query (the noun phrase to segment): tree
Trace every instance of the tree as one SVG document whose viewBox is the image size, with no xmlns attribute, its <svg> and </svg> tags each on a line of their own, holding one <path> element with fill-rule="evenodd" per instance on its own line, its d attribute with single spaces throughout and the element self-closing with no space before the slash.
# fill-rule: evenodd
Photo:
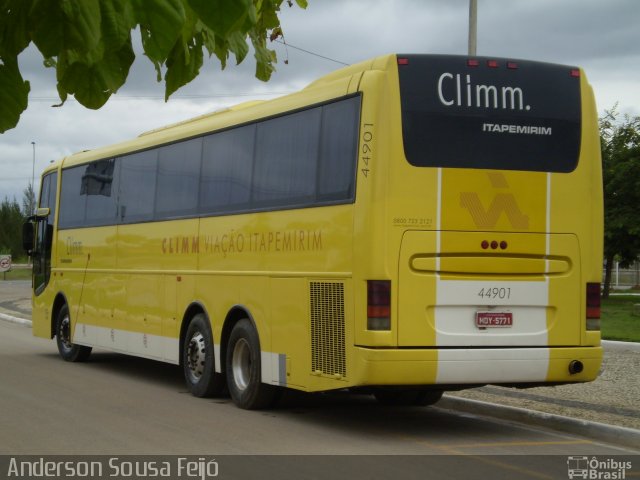
<svg viewBox="0 0 640 480">
<path fill-rule="evenodd" d="M 640 117 L 625 116 L 621 120 L 615 106 L 600 119 L 600 129 L 603 169 L 604 191 L 605 223 L 604 255 L 606 263 L 603 297 L 608 298 L 610 288 L 612 268 L 616 258 L 624 268 L 634 262 L 640 254 L 640 183 Z"/>
<path fill-rule="evenodd" d="M 9 253 L 15 258 L 24 255 L 21 240 L 22 225 L 24 221 L 19 205 L 15 198 L 11 201 L 6 197 L 0 205 L 0 253 Z"/>
<path fill-rule="evenodd" d="M 36 205 L 35 194 L 31 181 L 28 185 L 23 191 L 22 208 L 22 212 L 25 217 L 27 217 L 33 214 Z"/>
<path fill-rule="evenodd" d="M 57 89 L 62 105 L 70 95 L 87 108 L 98 109 L 124 84 L 135 57 L 132 46 L 131 32 L 137 29 L 141 36 L 144 53 L 154 65 L 160 83 L 164 71 L 165 101 L 179 88 L 196 78 L 203 63 L 203 50 L 217 57 L 223 70 L 231 52 L 239 65 L 249 52 L 248 39 L 254 47 L 257 79 L 267 81 L 274 70 L 275 52 L 266 47 L 267 38 L 274 40 L 283 34 L 277 14 L 284 0 L 0 0 L 0 133 L 15 127 L 28 104 L 29 82 L 23 79 L 17 57 L 32 41 L 43 55 L 45 66 L 56 69 Z M 295 0 L 298 6 L 306 8 L 307 0 Z M 293 5 L 292 0 L 286 0 L 289 7 Z"/>
</svg>

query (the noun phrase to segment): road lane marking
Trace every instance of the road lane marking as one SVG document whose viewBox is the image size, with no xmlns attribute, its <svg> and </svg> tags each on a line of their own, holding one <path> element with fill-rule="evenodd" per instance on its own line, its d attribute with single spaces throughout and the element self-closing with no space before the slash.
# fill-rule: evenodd
<svg viewBox="0 0 640 480">
<path fill-rule="evenodd" d="M 454 448 L 465 448 L 488 447 L 515 446 L 538 446 L 561 445 L 569 445 L 592 444 L 595 442 L 588 440 L 569 440 L 565 441 L 520 441 L 498 442 L 487 442 L 485 443 L 481 442 L 469 444 L 455 444 L 447 445 L 447 447 Z"/>
</svg>

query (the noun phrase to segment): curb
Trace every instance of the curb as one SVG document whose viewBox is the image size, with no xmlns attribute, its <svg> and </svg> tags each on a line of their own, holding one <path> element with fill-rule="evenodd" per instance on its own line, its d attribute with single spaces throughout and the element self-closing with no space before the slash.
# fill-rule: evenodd
<svg viewBox="0 0 640 480">
<path fill-rule="evenodd" d="M 506 420 L 537 427 L 543 427 L 588 438 L 602 442 L 637 450 L 640 449 L 640 430 L 578 419 L 521 408 L 501 405 L 482 401 L 445 396 L 436 405 L 437 407 Z"/>
<path fill-rule="evenodd" d="M 24 326 L 32 327 L 32 321 L 30 320 L 6 314 L 0 312 L 0 320 L 3 320 L 11 323 L 18 324 Z"/>
<path fill-rule="evenodd" d="M 604 349 L 609 350 L 629 349 L 630 350 L 640 351 L 640 343 L 638 342 L 623 341 L 605 340 L 601 340 L 601 343 Z"/>
</svg>

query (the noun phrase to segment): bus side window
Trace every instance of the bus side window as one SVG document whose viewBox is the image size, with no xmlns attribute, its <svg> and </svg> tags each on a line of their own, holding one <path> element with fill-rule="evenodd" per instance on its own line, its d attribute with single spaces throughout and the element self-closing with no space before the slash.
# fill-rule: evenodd
<svg viewBox="0 0 640 480">
<path fill-rule="evenodd" d="M 321 153 L 318 177 L 318 199 L 322 201 L 329 201 L 352 200 L 355 192 L 355 176 L 357 155 L 358 129 L 361 98 L 358 96 L 323 106 L 322 131 L 320 149 Z"/>
</svg>

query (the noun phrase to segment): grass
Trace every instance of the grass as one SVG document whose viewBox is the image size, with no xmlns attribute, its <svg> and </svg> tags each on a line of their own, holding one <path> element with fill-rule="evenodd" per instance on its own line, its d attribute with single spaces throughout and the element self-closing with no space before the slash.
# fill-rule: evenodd
<svg viewBox="0 0 640 480">
<path fill-rule="evenodd" d="M 602 301 L 602 312 L 601 317 L 602 335 L 602 339 L 640 342 L 640 316 L 633 314 L 634 304 L 640 304 L 640 297 L 628 295 L 616 295 Z"/>
<path fill-rule="evenodd" d="M 16 268 L 14 267 L 11 271 L 7 272 L 0 273 L 0 281 L 7 280 L 31 280 L 31 268 Z"/>
</svg>

